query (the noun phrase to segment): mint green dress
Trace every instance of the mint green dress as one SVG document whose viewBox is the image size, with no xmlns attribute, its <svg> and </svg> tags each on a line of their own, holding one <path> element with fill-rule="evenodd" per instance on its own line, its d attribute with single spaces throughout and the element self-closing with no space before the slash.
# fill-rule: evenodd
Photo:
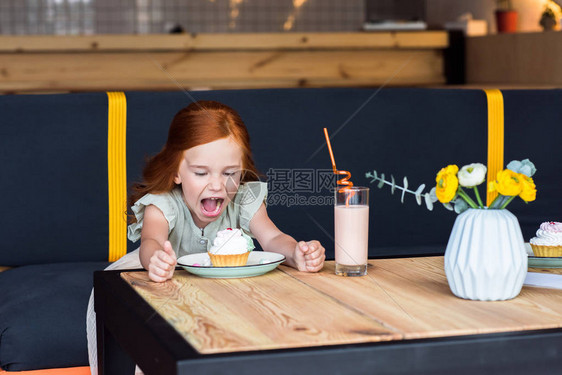
<svg viewBox="0 0 562 375">
<path fill-rule="evenodd" d="M 248 182 L 240 185 L 235 197 L 229 204 L 218 219 L 210 223 L 204 228 L 198 228 L 195 224 L 191 214 L 183 199 L 181 188 L 177 187 L 168 193 L 158 194 L 146 194 L 135 203 L 132 209 L 138 222 L 128 226 L 128 238 L 133 242 L 139 241 L 141 235 L 145 208 L 150 205 L 154 205 L 161 210 L 168 222 L 168 238 L 178 258 L 188 254 L 206 252 L 211 246 L 217 232 L 229 228 L 239 228 L 246 234 L 252 236 L 249 226 L 251 220 L 261 205 L 267 200 L 267 184 L 263 182 Z"/>
</svg>

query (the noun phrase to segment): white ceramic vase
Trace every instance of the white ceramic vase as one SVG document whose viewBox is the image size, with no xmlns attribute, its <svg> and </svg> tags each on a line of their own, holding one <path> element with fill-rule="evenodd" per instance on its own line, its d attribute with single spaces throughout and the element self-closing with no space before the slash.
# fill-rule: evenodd
<svg viewBox="0 0 562 375">
<path fill-rule="evenodd" d="M 456 218 L 447 246 L 444 259 L 444 268 L 451 291 L 457 296 L 465 299 L 491 301 L 496 300 L 506 300 L 516 297 L 520 292 L 526 275 L 528 258 L 524 245 L 524 239 L 517 219 L 510 211 L 503 209 L 468 209 Z"/>
</svg>

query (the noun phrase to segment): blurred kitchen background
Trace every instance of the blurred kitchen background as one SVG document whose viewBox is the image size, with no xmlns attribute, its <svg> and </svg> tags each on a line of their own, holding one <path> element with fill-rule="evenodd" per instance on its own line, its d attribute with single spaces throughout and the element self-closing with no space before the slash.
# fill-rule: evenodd
<svg viewBox="0 0 562 375">
<path fill-rule="evenodd" d="M 380 87 L 385 86 L 446 87 L 549 88 L 562 86 L 562 35 L 560 31 L 561 9 L 555 0 L 0 0 L 0 94 L 110 90 L 148 90 L 310 87 Z"/>
<path fill-rule="evenodd" d="M 0 0 L 0 34 L 21 35 L 46 34 L 62 35 L 93 34 L 140 34 L 181 32 L 196 33 L 265 32 L 349 32 L 361 30 L 366 21 L 398 20 L 403 21 L 421 20 L 431 29 L 443 29 L 447 23 L 469 13 L 475 19 L 486 20 L 490 33 L 496 32 L 494 11 L 502 1 L 486 0 Z M 548 0 L 512 0 L 510 6 L 518 11 L 518 32 L 541 31 L 539 20 Z"/>
</svg>

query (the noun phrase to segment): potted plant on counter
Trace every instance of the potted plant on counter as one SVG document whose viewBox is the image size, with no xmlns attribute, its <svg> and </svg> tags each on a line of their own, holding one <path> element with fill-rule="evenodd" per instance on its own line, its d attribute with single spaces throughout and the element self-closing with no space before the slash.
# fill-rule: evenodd
<svg viewBox="0 0 562 375">
<path fill-rule="evenodd" d="M 544 10 L 539 21 L 540 26 L 542 26 L 544 31 L 549 31 L 554 30 L 557 25 L 556 15 L 555 14 L 553 10 L 547 5 Z"/>
</svg>

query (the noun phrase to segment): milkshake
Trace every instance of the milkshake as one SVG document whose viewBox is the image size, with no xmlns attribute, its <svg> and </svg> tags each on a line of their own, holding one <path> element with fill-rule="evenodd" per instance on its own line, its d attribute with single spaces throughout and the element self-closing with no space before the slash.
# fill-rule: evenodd
<svg viewBox="0 0 562 375">
<path fill-rule="evenodd" d="M 367 274 L 368 249 L 369 208 L 368 203 L 368 188 L 353 187 L 345 190 L 336 192 L 336 205 L 334 209 L 335 235 L 335 252 L 336 274 L 346 276 L 362 276 Z"/>
</svg>

